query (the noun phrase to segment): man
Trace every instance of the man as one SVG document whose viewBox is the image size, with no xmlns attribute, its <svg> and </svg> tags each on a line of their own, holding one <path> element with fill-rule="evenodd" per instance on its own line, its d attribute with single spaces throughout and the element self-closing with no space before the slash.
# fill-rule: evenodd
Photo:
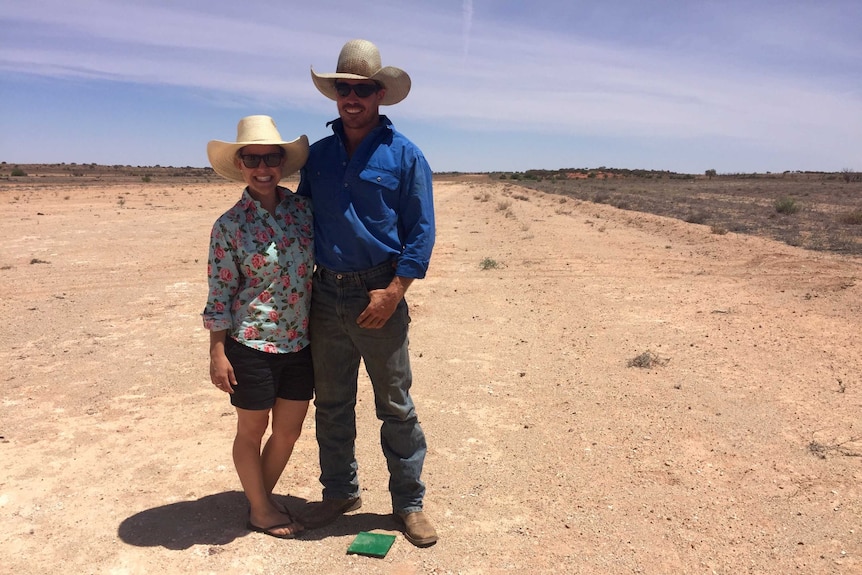
<svg viewBox="0 0 862 575">
<path fill-rule="evenodd" d="M 412 281 L 426 275 L 435 237 L 431 171 L 421 151 L 395 129 L 387 117 L 379 113 L 379 106 L 396 104 L 407 96 L 412 82 L 404 70 L 382 66 L 378 48 L 367 40 L 351 40 L 344 45 L 333 74 L 310 73 L 318 90 L 337 103 L 339 118 L 329 123 L 334 133 L 312 145 L 297 192 L 313 199 L 316 263 L 310 329 L 314 343 L 316 425 L 324 500 L 313 504 L 302 520 L 306 528 L 318 528 L 361 506 L 354 445 L 356 435 L 355 412 L 358 370 L 361 358 L 372 382 L 382 446 L 390 476 L 389 487 L 394 515 L 403 523 L 405 538 L 421 548 L 437 542 L 437 533 L 422 509 L 425 489 L 421 476 L 427 446 L 410 394 L 412 375 L 408 352 L 408 309 L 404 296 Z"/>
</svg>

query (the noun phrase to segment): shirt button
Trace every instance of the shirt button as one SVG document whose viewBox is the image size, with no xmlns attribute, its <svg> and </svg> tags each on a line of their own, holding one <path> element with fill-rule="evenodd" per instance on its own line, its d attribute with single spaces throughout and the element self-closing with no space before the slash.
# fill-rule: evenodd
<svg viewBox="0 0 862 575">
<path fill-rule="evenodd" d="M 379 182 L 380 182 L 382 178 L 379 176 L 377 178 L 378 183 Z"/>
<path fill-rule="evenodd" d="M 344 183 L 344 188 L 348 188 L 349 186 L 349 184 L 348 183 Z"/>
</svg>

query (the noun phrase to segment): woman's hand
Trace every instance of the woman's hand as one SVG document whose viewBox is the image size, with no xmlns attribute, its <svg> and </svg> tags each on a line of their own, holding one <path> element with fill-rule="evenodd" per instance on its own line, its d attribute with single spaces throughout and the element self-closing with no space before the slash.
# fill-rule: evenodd
<svg viewBox="0 0 862 575">
<path fill-rule="evenodd" d="M 233 394 L 233 386 L 237 384 L 233 368 L 227 357 L 223 354 L 210 356 L 210 375 L 212 383 L 219 389 L 227 393 Z"/>
<path fill-rule="evenodd" d="M 233 388 L 237 383 L 233 368 L 225 353 L 225 347 L 226 331 L 212 331 L 210 335 L 210 375 L 212 383 L 219 389 L 227 393 L 233 394 Z"/>
</svg>

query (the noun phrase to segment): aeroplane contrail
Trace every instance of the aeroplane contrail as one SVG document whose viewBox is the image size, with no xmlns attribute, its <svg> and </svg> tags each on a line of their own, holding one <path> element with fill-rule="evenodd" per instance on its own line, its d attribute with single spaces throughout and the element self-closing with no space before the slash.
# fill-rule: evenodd
<svg viewBox="0 0 862 575">
<path fill-rule="evenodd" d="M 464 0 L 462 5 L 463 21 L 463 56 L 465 60 L 468 57 L 470 48 L 470 38 L 473 16 L 473 4 L 472 0 Z"/>
</svg>

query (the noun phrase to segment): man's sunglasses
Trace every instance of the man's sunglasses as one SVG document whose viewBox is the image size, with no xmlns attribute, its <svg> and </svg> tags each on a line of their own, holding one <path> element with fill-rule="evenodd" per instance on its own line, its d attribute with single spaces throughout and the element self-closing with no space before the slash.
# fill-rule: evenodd
<svg viewBox="0 0 862 575">
<path fill-rule="evenodd" d="M 380 86 L 376 84 L 357 84 L 353 85 L 342 82 L 336 82 L 335 87 L 336 93 L 341 97 L 347 97 L 352 90 L 358 98 L 366 98 L 380 90 Z"/>
<path fill-rule="evenodd" d="M 271 153 L 262 155 L 250 154 L 243 154 L 240 156 L 243 163 L 246 168 L 252 169 L 256 168 L 260 165 L 260 161 L 263 160 L 266 166 L 271 167 L 276 167 L 280 165 L 284 156 L 282 153 Z"/>
</svg>

